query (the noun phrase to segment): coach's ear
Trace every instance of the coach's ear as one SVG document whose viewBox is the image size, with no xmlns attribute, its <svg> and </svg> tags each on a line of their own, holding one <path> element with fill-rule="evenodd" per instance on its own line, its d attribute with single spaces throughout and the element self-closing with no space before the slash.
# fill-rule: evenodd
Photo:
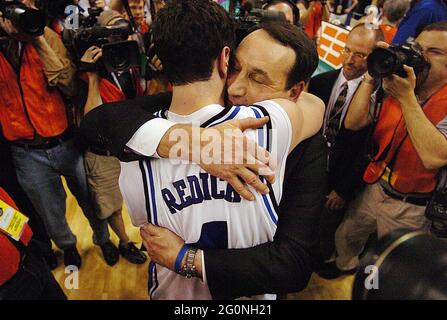
<svg viewBox="0 0 447 320">
<path fill-rule="evenodd" d="M 289 96 L 289 100 L 294 101 L 292 102 L 297 102 L 298 99 L 302 92 L 303 92 L 305 85 L 304 81 L 302 81 L 298 83 L 292 86 L 292 87 L 288 92 Z"/>
<path fill-rule="evenodd" d="M 217 64 L 218 62 L 218 67 L 219 75 L 225 80 L 228 74 L 229 65 L 230 55 L 230 48 L 227 46 L 225 46 L 222 50 L 218 59 Z"/>
</svg>

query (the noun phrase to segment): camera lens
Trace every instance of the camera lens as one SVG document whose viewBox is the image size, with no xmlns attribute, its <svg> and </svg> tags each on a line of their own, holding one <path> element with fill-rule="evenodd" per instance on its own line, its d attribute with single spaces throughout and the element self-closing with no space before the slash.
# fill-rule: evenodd
<svg viewBox="0 0 447 320">
<path fill-rule="evenodd" d="M 125 70 L 129 67 L 130 62 L 128 57 L 128 53 L 123 50 L 120 48 L 112 48 L 110 51 L 109 56 L 110 60 L 109 61 L 110 65 L 116 70 L 118 71 Z"/>
<path fill-rule="evenodd" d="M 392 75 L 396 69 L 396 67 L 398 64 L 398 58 L 394 52 L 388 49 L 380 48 L 376 48 L 368 57 L 367 62 L 368 68 L 368 72 L 374 77 L 387 77 Z"/>
</svg>

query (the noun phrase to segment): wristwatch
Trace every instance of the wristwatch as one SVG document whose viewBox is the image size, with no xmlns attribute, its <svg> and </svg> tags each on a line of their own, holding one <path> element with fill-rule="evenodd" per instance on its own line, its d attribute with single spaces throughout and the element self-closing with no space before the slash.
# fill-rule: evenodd
<svg viewBox="0 0 447 320">
<path fill-rule="evenodd" d="M 186 261 L 185 265 L 182 266 L 178 272 L 178 274 L 187 278 L 197 277 L 198 275 L 196 268 L 194 264 L 195 255 L 196 255 L 198 248 L 191 247 L 187 249 L 186 256 Z"/>
</svg>

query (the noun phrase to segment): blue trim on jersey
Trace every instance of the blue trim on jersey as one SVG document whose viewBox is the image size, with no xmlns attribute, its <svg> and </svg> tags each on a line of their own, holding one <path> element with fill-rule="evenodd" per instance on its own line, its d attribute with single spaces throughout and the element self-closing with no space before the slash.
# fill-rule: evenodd
<svg viewBox="0 0 447 320">
<path fill-rule="evenodd" d="M 149 201 L 148 190 L 147 176 L 145 171 L 146 171 L 145 167 L 144 162 L 145 161 L 141 160 L 139 162 L 139 167 L 141 172 L 143 183 L 143 188 L 145 200 L 146 213 L 147 219 L 149 223 L 152 223 L 153 219 L 152 218 L 151 210 Z"/>
<path fill-rule="evenodd" d="M 153 286 L 154 283 L 153 278 L 153 271 L 155 264 L 155 263 L 151 261 L 148 266 L 148 275 L 149 273 L 148 280 L 148 288 L 149 294 L 151 297 L 151 290 Z"/>
<path fill-rule="evenodd" d="M 145 192 L 146 203 L 150 202 L 151 206 L 151 211 L 150 209 L 152 225 L 153 224 L 158 225 L 157 208 L 155 198 L 155 190 L 151 164 L 151 160 L 148 160 L 144 161 L 144 167 L 145 181 L 149 182 L 145 185 L 146 190 L 150 189 L 150 198 L 149 200 L 149 195 Z"/>
<path fill-rule="evenodd" d="M 157 274 L 157 265 L 153 262 L 151 261 L 149 264 L 149 283 L 148 292 L 151 299 L 154 293 L 157 289 L 159 285 Z M 155 282 L 155 287 L 154 284 L 154 280 Z"/>
<path fill-rule="evenodd" d="M 151 195 L 153 214 L 154 218 L 153 223 L 156 225 L 158 225 L 157 209 L 156 205 L 155 196 L 155 191 L 154 182 L 151 164 L 151 160 L 147 160 L 148 170 L 149 174 L 149 178 L 151 190 Z"/>
<path fill-rule="evenodd" d="M 276 212 L 272 209 L 272 204 L 270 203 L 267 195 L 262 195 L 263 200 L 266 208 L 272 221 L 276 226 L 277 223 L 278 217 Z M 258 144 L 262 147 L 267 149 L 268 151 L 268 145 L 266 146 L 264 142 L 264 127 L 257 129 L 258 133 Z M 261 118 L 263 117 L 261 113 L 258 109 L 254 107 L 250 107 L 251 109 L 254 113 L 256 117 L 257 118 Z M 261 177 L 261 181 L 265 184 L 265 179 Z M 267 137 L 267 145 L 269 141 Z"/>
<path fill-rule="evenodd" d="M 211 124 L 209 127 L 215 126 L 220 124 L 226 121 L 231 120 L 237 115 L 240 110 L 240 107 L 238 106 L 237 105 L 228 117 L 223 119 L 216 123 Z"/>
</svg>

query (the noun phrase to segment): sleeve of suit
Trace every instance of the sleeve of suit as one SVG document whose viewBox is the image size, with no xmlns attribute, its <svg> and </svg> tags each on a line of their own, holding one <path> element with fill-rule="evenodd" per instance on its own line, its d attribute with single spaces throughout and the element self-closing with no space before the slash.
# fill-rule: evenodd
<svg viewBox="0 0 447 320">
<path fill-rule="evenodd" d="M 80 128 L 82 136 L 86 143 L 93 146 L 110 151 L 112 155 L 122 158 L 126 147 L 127 143 L 144 124 L 157 118 L 153 114 L 162 109 L 167 109 L 170 103 L 172 96 L 171 94 L 158 94 L 160 95 L 140 97 L 135 99 L 104 104 L 90 111 L 84 118 Z M 154 123 L 154 132 L 158 131 L 159 126 Z M 163 119 L 157 119 L 158 121 Z"/>
<path fill-rule="evenodd" d="M 312 273 L 313 258 L 312 253 L 316 245 L 317 235 L 317 228 L 326 187 L 322 182 L 326 181 L 326 164 L 327 158 L 326 143 L 320 134 L 299 145 L 289 156 L 286 167 L 286 174 L 283 198 L 279 206 L 280 212 L 277 230 L 273 242 L 265 243 L 248 249 L 204 250 L 207 283 L 214 299 L 230 299 L 242 296 L 247 296 L 268 293 L 284 293 L 300 291 L 306 287 Z"/>
</svg>

